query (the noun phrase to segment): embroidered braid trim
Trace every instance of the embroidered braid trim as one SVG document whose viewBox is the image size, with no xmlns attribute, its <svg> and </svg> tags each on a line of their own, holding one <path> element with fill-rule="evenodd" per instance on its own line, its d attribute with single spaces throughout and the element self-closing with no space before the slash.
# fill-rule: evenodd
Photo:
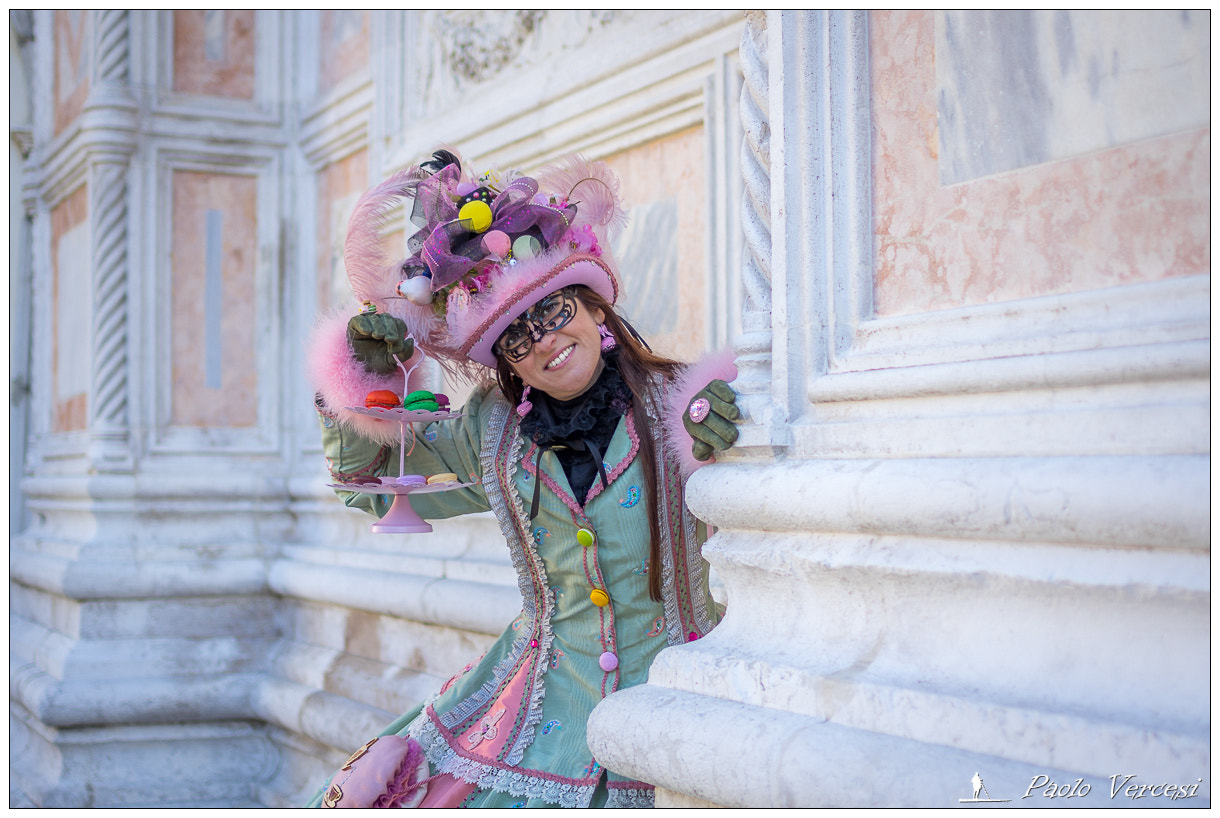
<svg viewBox="0 0 1220 818">
<path fill-rule="evenodd" d="M 493 700 L 503 684 L 509 677 L 520 661 L 525 643 L 519 639 L 514 641 L 510 654 L 495 666 L 492 676 L 478 691 L 459 703 L 455 707 L 438 717 L 442 725 L 448 729 L 458 732 L 461 725 L 474 717 L 488 704 Z"/>
<path fill-rule="evenodd" d="M 553 639 L 550 618 L 552 613 L 544 564 L 534 545 L 528 516 L 520 497 L 513 487 L 514 475 L 524 441 L 518 430 L 520 420 L 501 396 L 493 408 L 485 435 L 482 455 L 483 481 L 487 497 L 509 546 L 523 601 L 523 612 L 534 634 L 524 633 L 517 642 L 523 647 L 534 637 L 539 643 L 534 656 L 534 676 L 528 709 L 519 734 L 503 761 L 511 765 L 519 763 L 535 736 L 536 726 L 541 722 L 543 701 L 545 693 L 544 676 L 550 664 L 542 659 L 549 656 Z"/>
<path fill-rule="evenodd" d="M 661 437 L 663 424 L 659 422 L 658 406 L 663 404 L 661 399 L 662 383 L 659 377 L 655 377 L 651 388 L 644 397 L 644 408 L 651 421 L 648 432 L 653 435 L 654 445 L 657 454 L 659 493 L 666 507 L 661 528 L 662 594 L 668 645 L 685 644 L 692 629 L 701 637 L 714 627 L 709 613 L 710 599 L 702 593 L 708 569 L 697 544 L 695 519 L 682 501 L 681 471 L 668 459 Z"/>
</svg>

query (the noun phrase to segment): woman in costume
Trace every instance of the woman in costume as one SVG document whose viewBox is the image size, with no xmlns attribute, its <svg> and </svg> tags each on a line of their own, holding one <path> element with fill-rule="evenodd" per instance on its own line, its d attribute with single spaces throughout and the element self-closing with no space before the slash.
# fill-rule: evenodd
<svg viewBox="0 0 1220 818">
<path fill-rule="evenodd" d="M 468 487 L 410 497 L 413 508 L 426 519 L 492 510 L 507 541 L 523 598 L 522 611 L 478 662 L 456 675 L 426 704 L 400 718 L 350 759 L 313 802 L 325 806 L 651 806 L 652 787 L 601 768 L 586 745 L 586 720 L 595 705 L 614 691 L 645 682 L 650 662 L 663 647 L 698 639 L 718 623 L 720 613 L 709 595 L 700 528 L 684 503 L 684 482 L 692 470 L 735 440 L 734 367 L 726 354 L 689 366 L 655 355 L 614 308 L 621 290 L 607 242 L 624 221 L 616 179 L 604 165 L 574 157 L 533 177 L 491 173 L 472 179 L 452 153 L 439 150 L 429 162 L 398 174 L 364 195 L 353 214 L 345 247 L 345 264 L 356 295 L 367 305 L 360 315 L 324 323 L 315 337 L 311 361 L 328 462 L 346 504 L 384 515 L 390 497 L 359 493 L 359 484 L 397 476 L 400 425 L 351 411 L 378 389 L 406 396 L 402 362 L 422 353 L 465 375 L 490 375 L 465 404 L 460 418 L 428 424 L 405 459 L 407 473 L 451 473 Z M 384 257 L 378 233 L 388 209 L 404 196 L 413 200 L 414 235 L 405 262 Z"/>
</svg>

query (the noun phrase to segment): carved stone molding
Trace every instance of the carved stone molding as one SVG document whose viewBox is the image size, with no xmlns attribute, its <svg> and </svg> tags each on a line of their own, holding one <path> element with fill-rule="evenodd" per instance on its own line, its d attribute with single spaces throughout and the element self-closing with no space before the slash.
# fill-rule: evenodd
<svg viewBox="0 0 1220 818">
<path fill-rule="evenodd" d="M 481 82 L 493 76 L 517 57 L 527 41 L 537 30 L 546 12 L 539 10 L 520 10 L 510 13 L 460 10 L 443 12 L 437 19 L 437 35 L 448 45 L 445 51 L 445 62 L 450 71 L 460 79 L 472 82 Z"/>
<path fill-rule="evenodd" d="M 16 145 L 21 154 L 23 159 L 28 159 L 33 148 L 34 142 L 33 134 L 31 128 L 16 128 L 10 129 L 10 138 Z"/>
</svg>

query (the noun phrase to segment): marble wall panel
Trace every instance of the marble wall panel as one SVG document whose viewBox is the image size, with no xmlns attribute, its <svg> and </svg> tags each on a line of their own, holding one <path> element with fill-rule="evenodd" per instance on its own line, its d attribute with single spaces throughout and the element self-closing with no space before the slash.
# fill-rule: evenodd
<svg viewBox="0 0 1220 818">
<path fill-rule="evenodd" d="M 247 100 L 254 100 L 255 74 L 255 12 L 251 10 L 175 10 L 174 17 L 173 89 L 177 92 Z"/>
<path fill-rule="evenodd" d="M 368 152 L 362 149 L 322 168 L 317 175 L 316 242 L 317 274 L 317 303 L 320 312 L 326 312 L 342 304 L 352 304 L 353 298 L 343 263 L 343 247 L 349 218 L 360 195 L 369 187 Z M 401 248 L 401 242 L 390 244 L 395 239 L 387 237 L 387 247 Z"/>
<path fill-rule="evenodd" d="M 173 173 L 171 273 L 171 315 L 172 375 L 170 424 L 177 426 L 244 427 L 256 425 L 259 383 L 256 357 L 249 352 L 254 348 L 256 319 L 272 305 L 258 305 L 255 285 L 258 258 L 257 179 L 251 176 L 178 170 Z"/>
<path fill-rule="evenodd" d="M 320 15 L 320 44 L 319 91 L 325 93 L 344 80 L 368 68 L 370 48 L 370 12 L 366 10 L 321 10 Z"/>
<path fill-rule="evenodd" d="M 87 425 L 87 396 L 90 386 L 91 358 L 92 274 L 87 186 L 81 185 L 51 210 L 52 316 L 52 431 L 59 432 L 85 429 Z"/>
<path fill-rule="evenodd" d="M 53 128 L 56 135 L 65 129 L 81 112 L 90 87 L 88 70 L 90 62 L 87 12 L 82 10 L 55 10 L 54 15 L 53 49 L 54 53 Z"/>
<path fill-rule="evenodd" d="M 1075 11 L 992 10 L 936 12 L 936 65 L 940 152 L 939 166 L 942 183 L 948 184 L 1209 125 L 1209 23 L 1207 11 L 1128 10 L 1124 11 Z"/>
<path fill-rule="evenodd" d="M 878 315 L 897 315 L 1084 290 L 1205 272 L 1209 267 L 1210 129 L 1196 128 L 954 184 L 941 183 L 936 37 L 936 15 L 930 12 L 873 12 L 870 25 L 873 119 L 873 206 L 875 257 L 875 308 Z"/>
<path fill-rule="evenodd" d="M 622 311 L 659 353 L 689 361 L 706 351 L 706 220 L 707 214 L 703 127 L 699 126 L 611 156 L 606 161 L 621 178 L 623 201 L 629 212 L 629 225 L 613 248 L 623 280 Z"/>
</svg>

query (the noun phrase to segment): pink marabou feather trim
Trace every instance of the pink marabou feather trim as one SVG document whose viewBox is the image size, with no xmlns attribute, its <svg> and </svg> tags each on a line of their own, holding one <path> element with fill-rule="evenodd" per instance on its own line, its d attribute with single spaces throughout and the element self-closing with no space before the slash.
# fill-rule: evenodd
<svg viewBox="0 0 1220 818">
<path fill-rule="evenodd" d="M 678 462 L 683 480 L 689 477 L 697 469 L 714 461 L 714 458 L 707 461 L 697 461 L 692 454 L 693 440 L 684 427 L 683 418 L 693 397 L 713 380 L 733 381 L 737 375 L 732 349 L 725 349 L 708 355 L 685 368 L 672 384 L 666 397 L 666 405 L 663 420 L 664 445 L 667 453 Z"/>
<path fill-rule="evenodd" d="M 324 408 L 346 426 L 366 438 L 383 445 L 393 445 L 399 441 L 400 424 L 348 411 L 348 407 L 363 407 L 368 392 L 384 389 L 393 391 L 400 395 L 406 394 L 401 371 L 384 376 L 369 372 L 354 356 L 347 338 L 347 325 L 350 315 L 336 314 L 321 320 L 311 336 L 308 348 L 307 364 L 310 381 L 316 392 L 321 395 Z M 421 354 L 417 351 L 407 369 Z M 419 375 L 413 375 L 412 382 L 416 381 Z"/>
</svg>

